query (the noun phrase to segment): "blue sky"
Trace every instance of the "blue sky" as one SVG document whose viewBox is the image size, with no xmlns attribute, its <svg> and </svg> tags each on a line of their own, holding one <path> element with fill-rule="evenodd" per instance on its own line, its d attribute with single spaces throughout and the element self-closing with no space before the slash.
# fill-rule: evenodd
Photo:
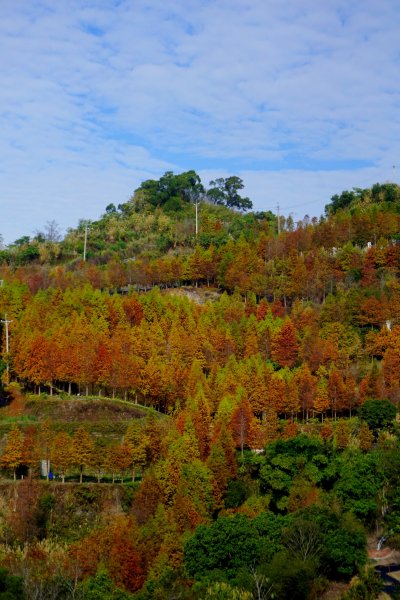
<svg viewBox="0 0 400 600">
<path fill-rule="evenodd" d="M 85 0 L 1 0 L 0 40 L 2 49 L 0 103 L 0 231 L 6 244 L 44 228 L 47 221 L 56 220 L 63 230 L 76 226 L 80 218 L 96 219 L 109 203 L 124 203 L 144 179 L 160 177 L 165 171 L 197 170 L 205 184 L 217 176 L 239 175 L 246 185 L 245 191 L 257 210 L 275 210 L 279 201 L 282 213 L 294 213 L 294 219 L 321 214 L 331 195 L 344 189 L 400 179 L 400 11 L 396 0 L 326 0 L 319 2 L 312 0 Z"/>
</svg>

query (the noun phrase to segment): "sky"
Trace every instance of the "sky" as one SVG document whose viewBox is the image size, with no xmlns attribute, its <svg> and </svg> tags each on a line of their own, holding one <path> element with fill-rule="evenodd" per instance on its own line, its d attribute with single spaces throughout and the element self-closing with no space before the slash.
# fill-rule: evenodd
<svg viewBox="0 0 400 600">
<path fill-rule="evenodd" d="M 211 179 L 233 175 L 241 177 L 255 210 L 274 210 L 301 220 L 304 215 L 319 216 L 333 194 L 355 187 L 367 187 L 377 182 L 400 181 L 400 14 L 398 0 L 285 0 L 42 0 L 1 0 L 0 39 L 0 232 L 5 244 L 44 229 L 47 222 L 56 220 L 63 233 L 82 219 L 98 219 L 109 203 L 125 203 L 144 179 L 158 179 L 167 169 L 177 173 L 194 168 L 207 186 Z"/>
</svg>

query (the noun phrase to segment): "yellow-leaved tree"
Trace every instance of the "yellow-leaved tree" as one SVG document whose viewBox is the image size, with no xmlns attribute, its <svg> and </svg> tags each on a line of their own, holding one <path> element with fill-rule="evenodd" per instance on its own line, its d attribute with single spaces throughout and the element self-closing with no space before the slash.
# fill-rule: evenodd
<svg viewBox="0 0 400 600">
<path fill-rule="evenodd" d="M 6 444 L 0 460 L 3 467 L 13 471 L 13 477 L 16 481 L 16 470 L 21 466 L 23 458 L 23 443 L 24 439 L 22 433 L 16 425 L 8 434 Z"/>
</svg>

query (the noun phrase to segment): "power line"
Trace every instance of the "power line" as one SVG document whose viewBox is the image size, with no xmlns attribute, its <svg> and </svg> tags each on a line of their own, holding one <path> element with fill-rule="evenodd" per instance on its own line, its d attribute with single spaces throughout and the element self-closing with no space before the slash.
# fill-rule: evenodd
<svg viewBox="0 0 400 600">
<path fill-rule="evenodd" d="M 283 207 L 283 210 L 288 210 L 294 208 L 298 208 L 304 206 L 305 206 L 319 202 L 319 200 L 312 200 L 314 201 L 305 202 L 298 204 Z"/>
</svg>

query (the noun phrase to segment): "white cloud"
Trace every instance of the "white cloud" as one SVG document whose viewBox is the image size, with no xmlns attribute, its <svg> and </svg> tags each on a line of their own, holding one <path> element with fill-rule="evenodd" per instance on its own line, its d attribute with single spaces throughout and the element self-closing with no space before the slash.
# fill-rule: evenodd
<svg viewBox="0 0 400 600">
<path fill-rule="evenodd" d="M 47 220 L 57 218 L 64 227 L 75 225 L 79 217 L 98 215 L 109 202 L 122 203 L 143 178 L 159 177 L 165 169 L 181 170 L 189 168 L 221 174 L 240 174 L 247 184 L 247 191 L 259 209 L 269 207 L 269 197 L 280 195 L 281 206 L 297 204 L 310 197 L 321 210 L 332 194 L 348 187 L 367 185 L 388 178 L 400 151 L 399 98 L 399 13 L 393 0 L 369 0 L 352 4 L 339 0 L 316 3 L 310 0 L 282 2 L 278 0 L 222 0 L 218 2 L 173 0 L 166 2 L 97 1 L 3 0 L 0 33 L 3 48 L 2 83 L 0 94 L 0 204 L 2 215 L 0 230 L 8 242 L 39 227 Z"/>
</svg>

